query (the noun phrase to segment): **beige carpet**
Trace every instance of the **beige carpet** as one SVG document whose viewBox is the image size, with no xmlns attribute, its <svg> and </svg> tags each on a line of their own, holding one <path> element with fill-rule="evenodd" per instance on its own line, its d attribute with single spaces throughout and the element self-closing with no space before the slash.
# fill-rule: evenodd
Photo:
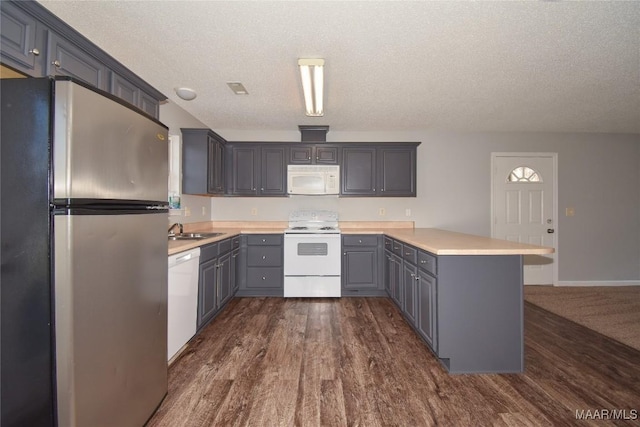
<svg viewBox="0 0 640 427">
<path fill-rule="evenodd" d="M 525 286 L 525 300 L 616 340 L 640 351 L 640 286 L 600 287 L 563 287 L 541 286 Z"/>
</svg>

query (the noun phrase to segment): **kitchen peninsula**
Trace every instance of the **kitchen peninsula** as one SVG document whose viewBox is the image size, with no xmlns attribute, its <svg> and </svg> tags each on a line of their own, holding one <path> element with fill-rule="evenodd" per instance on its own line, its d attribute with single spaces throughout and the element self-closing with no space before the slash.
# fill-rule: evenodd
<svg viewBox="0 0 640 427">
<path fill-rule="evenodd" d="M 524 372 L 523 297 L 522 255 L 546 255 L 554 251 L 550 248 L 430 228 L 414 228 L 412 222 L 358 222 L 340 221 L 342 236 L 380 236 L 377 254 L 381 279 L 380 290 L 394 301 L 406 320 L 426 343 L 450 373 L 495 373 Z M 220 222 L 185 224 L 185 231 L 215 231 L 223 234 L 215 237 L 198 241 L 169 241 L 169 255 L 195 247 L 227 239 L 239 235 L 259 235 L 281 234 L 287 226 L 286 222 L 269 222 Z M 241 258 L 239 265 L 241 270 L 243 262 Z"/>
</svg>

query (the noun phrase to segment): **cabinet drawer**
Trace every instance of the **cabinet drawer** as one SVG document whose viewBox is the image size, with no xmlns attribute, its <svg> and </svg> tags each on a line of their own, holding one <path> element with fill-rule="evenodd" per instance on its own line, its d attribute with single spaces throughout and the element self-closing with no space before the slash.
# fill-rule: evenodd
<svg viewBox="0 0 640 427">
<path fill-rule="evenodd" d="M 278 267 L 272 268 L 250 267 L 247 270 L 247 288 L 283 288 L 283 269 Z"/>
<path fill-rule="evenodd" d="M 235 249 L 240 247 L 240 237 L 238 236 L 234 237 L 231 240 L 232 249 Z"/>
<path fill-rule="evenodd" d="M 212 259 L 217 257 L 218 255 L 218 243 L 216 242 L 217 243 L 213 243 L 205 245 L 201 247 L 200 261 L 200 265 L 201 264 Z"/>
<path fill-rule="evenodd" d="M 402 257 L 403 253 L 403 245 L 401 242 L 394 240 L 392 240 L 392 251 L 397 255 Z"/>
<path fill-rule="evenodd" d="M 385 236 L 384 239 L 384 246 L 385 250 L 392 251 L 393 251 L 393 239 L 390 238 Z"/>
<path fill-rule="evenodd" d="M 418 267 L 430 273 L 435 276 L 437 273 L 437 258 L 430 254 L 419 250 L 417 257 L 418 257 Z"/>
<path fill-rule="evenodd" d="M 402 257 L 407 261 L 415 265 L 416 265 L 417 254 L 417 250 L 413 247 L 406 245 L 401 245 L 403 246 L 402 253 Z"/>
<path fill-rule="evenodd" d="M 250 245 L 283 245 L 283 236 L 280 234 L 269 234 L 267 235 L 247 235 L 247 244 Z"/>
<path fill-rule="evenodd" d="M 225 240 L 218 242 L 219 248 L 219 252 L 217 252 L 221 255 L 226 253 L 230 251 L 231 250 L 231 246 L 232 244 L 231 239 L 225 239 Z"/>
<path fill-rule="evenodd" d="M 377 235 L 343 235 L 343 246 L 377 246 L 377 242 L 378 238 Z"/>
<path fill-rule="evenodd" d="M 252 247 L 250 245 L 247 249 L 247 265 L 250 267 L 277 267 L 283 265 L 283 261 L 282 248 L 279 246 L 256 246 Z"/>
</svg>

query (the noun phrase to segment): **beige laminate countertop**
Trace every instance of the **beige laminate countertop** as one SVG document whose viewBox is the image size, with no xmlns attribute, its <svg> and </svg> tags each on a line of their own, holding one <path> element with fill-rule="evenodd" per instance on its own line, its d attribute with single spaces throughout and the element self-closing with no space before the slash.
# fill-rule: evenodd
<svg viewBox="0 0 640 427">
<path fill-rule="evenodd" d="M 383 234 L 390 237 L 437 255 L 540 255 L 554 253 L 553 248 L 514 242 L 432 228 L 417 228 L 402 226 L 396 226 L 386 227 L 384 223 L 376 223 L 372 226 L 363 223 L 340 224 L 342 234 Z M 258 224 L 247 222 L 234 224 L 233 227 L 218 227 L 213 223 L 204 227 L 196 225 L 189 227 L 185 224 L 186 231 L 219 232 L 224 234 L 218 236 L 201 240 L 169 241 L 168 255 L 172 255 L 183 251 L 219 241 L 241 234 L 282 234 L 287 227 L 286 223 L 274 223 L 266 226 L 262 223 Z"/>
</svg>

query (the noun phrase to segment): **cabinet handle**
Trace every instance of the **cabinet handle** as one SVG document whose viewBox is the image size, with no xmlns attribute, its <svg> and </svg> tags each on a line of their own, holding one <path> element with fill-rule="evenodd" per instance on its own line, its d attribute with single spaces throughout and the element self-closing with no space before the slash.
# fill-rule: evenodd
<svg viewBox="0 0 640 427">
<path fill-rule="evenodd" d="M 394 246 L 394 250 L 398 250 L 401 248 L 399 247 Z"/>
<path fill-rule="evenodd" d="M 56 66 L 54 67 L 58 68 L 62 65 L 61 64 L 59 60 L 55 60 L 51 62 L 51 65 Z"/>
<path fill-rule="evenodd" d="M 264 191 L 264 189 L 265 188 L 261 187 L 261 191 Z"/>
<path fill-rule="evenodd" d="M 266 259 L 266 255 L 263 255 L 262 258 L 264 261 Z"/>
<path fill-rule="evenodd" d="M 417 276 L 413 273 L 412 273 L 409 275 L 413 278 L 414 278 Z"/>
<path fill-rule="evenodd" d="M 265 276 L 262 276 L 262 279 L 263 281 L 267 279 L 266 278 Z"/>
<path fill-rule="evenodd" d="M 262 239 L 262 242 L 265 243 L 266 241 L 266 239 Z"/>
<path fill-rule="evenodd" d="M 361 243 L 362 243 L 362 240 L 360 238 L 358 242 Z"/>
<path fill-rule="evenodd" d="M 29 49 L 29 53 L 34 55 L 35 56 L 39 56 L 40 54 L 40 53 L 39 49 L 35 48 L 34 48 L 30 50 Z"/>
<path fill-rule="evenodd" d="M 412 254 L 409 252 L 405 252 L 406 257 L 407 256 L 410 256 Z"/>
<path fill-rule="evenodd" d="M 425 260 L 420 260 L 420 264 L 425 264 L 428 262 Z"/>
</svg>

